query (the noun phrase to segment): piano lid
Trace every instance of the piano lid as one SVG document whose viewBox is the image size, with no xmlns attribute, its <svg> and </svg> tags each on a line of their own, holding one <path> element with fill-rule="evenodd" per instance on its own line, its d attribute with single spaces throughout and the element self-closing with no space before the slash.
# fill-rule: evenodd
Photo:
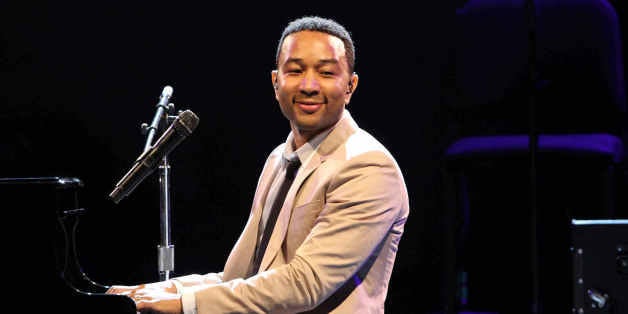
<svg viewBox="0 0 628 314">
<path fill-rule="evenodd" d="M 64 188 L 75 188 L 83 186 L 83 182 L 78 178 L 70 177 L 5 177 L 0 179 L 0 184 L 13 185 L 47 185 Z"/>
</svg>

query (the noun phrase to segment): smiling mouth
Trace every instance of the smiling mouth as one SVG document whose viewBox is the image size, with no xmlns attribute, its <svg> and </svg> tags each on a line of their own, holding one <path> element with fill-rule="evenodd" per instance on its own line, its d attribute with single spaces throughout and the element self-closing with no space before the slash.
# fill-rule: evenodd
<svg viewBox="0 0 628 314">
<path fill-rule="evenodd" d="M 313 103 L 309 102 L 307 103 L 299 102 L 295 102 L 298 107 L 303 111 L 307 113 L 313 113 L 317 111 L 323 104 L 324 103 Z"/>
<path fill-rule="evenodd" d="M 314 97 L 293 97 L 293 103 L 302 111 L 308 114 L 312 114 L 318 111 L 327 101 L 327 97 L 321 97 L 321 99 L 317 99 Z"/>
</svg>

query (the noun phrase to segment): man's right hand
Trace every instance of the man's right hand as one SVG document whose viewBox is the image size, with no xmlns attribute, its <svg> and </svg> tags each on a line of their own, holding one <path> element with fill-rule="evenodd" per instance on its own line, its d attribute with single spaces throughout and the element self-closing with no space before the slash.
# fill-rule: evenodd
<svg viewBox="0 0 628 314">
<path fill-rule="evenodd" d="M 176 286 L 170 281 L 162 281 L 160 282 L 150 283 L 146 284 L 134 285 L 126 286 L 128 285 L 114 285 L 109 288 L 106 292 L 106 294 L 111 294 L 124 295 L 134 298 L 132 297 L 140 291 L 144 293 L 148 291 L 149 292 L 163 292 L 176 294 L 178 292 Z"/>
</svg>

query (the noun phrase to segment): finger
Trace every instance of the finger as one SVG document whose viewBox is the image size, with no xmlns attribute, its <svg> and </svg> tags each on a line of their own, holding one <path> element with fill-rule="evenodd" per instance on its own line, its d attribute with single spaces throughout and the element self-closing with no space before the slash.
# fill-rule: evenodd
<svg viewBox="0 0 628 314">
<path fill-rule="evenodd" d="M 136 290 L 143 288 L 143 286 L 142 285 L 130 286 L 122 286 L 114 285 L 109 288 L 106 292 L 106 293 L 111 294 L 127 294 Z"/>
<path fill-rule="evenodd" d="M 134 301 L 139 302 L 149 302 L 155 300 L 154 296 L 145 293 L 137 292 L 137 293 L 130 295 L 129 295 Z"/>
<path fill-rule="evenodd" d="M 115 290 L 115 291 L 110 293 L 110 294 L 125 295 L 129 296 L 135 293 L 135 291 L 133 290 Z"/>
<path fill-rule="evenodd" d="M 137 311 L 141 313 L 141 312 L 146 310 L 146 307 L 144 302 L 136 300 L 135 303 L 136 303 L 136 307 Z"/>
<path fill-rule="evenodd" d="M 129 290 L 125 290 L 116 288 L 111 288 L 105 293 L 110 294 L 121 294 L 126 292 Z"/>
<path fill-rule="evenodd" d="M 151 303 L 144 300 L 139 300 L 137 301 L 136 302 L 136 309 L 138 312 L 139 313 L 147 314 L 148 313 L 153 313 L 153 308 L 149 305 L 151 305 Z"/>
</svg>

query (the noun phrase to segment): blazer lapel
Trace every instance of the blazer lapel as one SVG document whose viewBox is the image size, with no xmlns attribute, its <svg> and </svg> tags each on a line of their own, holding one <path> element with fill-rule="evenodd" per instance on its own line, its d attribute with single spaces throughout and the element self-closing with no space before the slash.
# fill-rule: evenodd
<svg viewBox="0 0 628 314">
<path fill-rule="evenodd" d="M 277 254 L 280 248 L 288 228 L 288 224 L 290 220 L 295 197 L 297 192 L 306 178 L 320 165 L 321 161 L 318 155 L 314 155 L 304 168 L 300 169 L 295 178 L 293 183 L 288 192 L 285 200 L 276 222 L 275 226 L 259 268 L 262 270 L 266 270 L 271 262 Z"/>
<path fill-rule="evenodd" d="M 340 145 L 346 142 L 347 138 L 357 130 L 357 126 L 347 110 L 345 110 L 343 117 L 339 123 L 321 143 L 314 152 L 312 157 L 306 165 L 298 172 L 293 184 L 288 192 L 283 206 L 280 212 L 275 226 L 260 266 L 261 271 L 267 270 L 270 264 L 276 256 L 284 240 L 287 231 L 295 200 L 296 194 L 305 180 L 317 168 L 324 162 L 328 155 L 335 151 Z"/>
</svg>

